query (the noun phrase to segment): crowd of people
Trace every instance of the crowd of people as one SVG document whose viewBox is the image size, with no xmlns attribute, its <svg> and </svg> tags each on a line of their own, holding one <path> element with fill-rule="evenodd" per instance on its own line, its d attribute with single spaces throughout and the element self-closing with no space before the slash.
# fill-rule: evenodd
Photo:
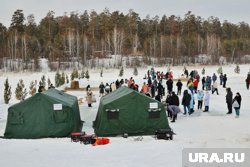
<svg viewBox="0 0 250 167">
<path fill-rule="evenodd" d="M 168 116 L 171 120 L 171 122 L 175 122 L 177 118 L 177 114 L 181 112 L 180 104 L 182 106 L 184 115 L 192 115 L 195 111 L 195 102 L 197 99 L 197 110 L 201 110 L 204 112 L 209 112 L 210 93 L 219 95 L 219 86 L 220 85 L 224 88 L 226 88 L 226 101 L 228 110 L 227 114 L 231 114 L 234 107 L 237 119 L 239 117 L 241 104 L 241 96 L 239 92 L 237 92 L 234 98 L 230 87 L 226 87 L 227 81 L 227 75 L 221 73 L 218 78 L 215 73 L 211 76 L 204 76 L 201 78 L 199 74 L 196 70 L 192 70 L 189 74 L 185 69 L 184 74 L 188 80 L 184 79 L 178 79 L 176 83 L 176 94 L 174 90 L 174 86 L 173 73 L 169 72 L 165 73 L 157 71 L 157 73 L 153 68 L 147 71 L 145 75 L 143 84 L 140 88 L 133 78 L 125 79 L 117 80 L 113 82 L 104 84 L 103 82 L 100 83 L 99 88 L 99 96 L 101 97 L 106 95 L 122 86 L 126 86 L 134 90 L 144 94 L 157 100 L 164 103 L 166 105 L 166 109 L 168 113 Z M 247 89 L 249 89 L 250 79 L 250 71 L 246 80 L 247 85 Z M 166 91 L 163 85 L 164 79 L 166 82 Z M 92 96 L 92 92 L 91 94 L 88 90 L 87 96 Z M 180 103 L 179 96 L 182 96 L 182 99 Z M 184 86 L 186 89 L 181 93 Z M 199 88 L 200 81 L 202 86 Z M 89 97 L 89 101 L 91 101 L 91 97 Z M 92 105 L 88 103 L 89 107 Z M 218 79 L 220 84 L 218 84 Z M 184 82 L 186 82 L 186 87 Z"/>
</svg>

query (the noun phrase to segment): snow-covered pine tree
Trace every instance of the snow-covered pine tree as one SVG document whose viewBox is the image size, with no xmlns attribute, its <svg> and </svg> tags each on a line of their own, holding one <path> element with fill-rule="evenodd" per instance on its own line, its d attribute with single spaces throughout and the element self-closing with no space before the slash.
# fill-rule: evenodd
<svg viewBox="0 0 250 167">
<path fill-rule="evenodd" d="M 50 78 L 48 78 L 47 82 L 48 84 L 48 88 L 51 84 Z"/>
<path fill-rule="evenodd" d="M 43 86 L 45 89 L 46 85 L 46 79 L 44 74 L 41 78 L 41 81 L 39 82 L 39 86 Z"/>
<path fill-rule="evenodd" d="M 137 67 L 134 67 L 133 75 L 136 76 L 138 75 L 138 72 Z"/>
<path fill-rule="evenodd" d="M 57 71 L 55 77 L 55 86 L 57 87 L 61 86 L 61 73 L 60 75 L 59 71 Z"/>
<path fill-rule="evenodd" d="M 81 74 L 81 78 L 85 78 L 85 73 L 84 69 L 82 69 Z"/>
<path fill-rule="evenodd" d="M 124 73 L 124 71 L 123 66 L 122 66 L 119 73 L 119 77 L 122 77 Z"/>
<path fill-rule="evenodd" d="M 79 77 L 78 70 L 75 68 L 74 68 L 71 74 L 71 80 L 75 80 L 74 79 Z"/>
<path fill-rule="evenodd" d="M 15 91 L 16 99 L 19 100 L 24 100 L 27 94 L 28 94 L 25 87 L 22 79 L 21 78 L 17 84 L 16 90 Z"/>
<path fill-rule="evenodd" d="M 66 73 L 62 72 L 60 83 L 60 85 L 66 84 L 65 83 L 65 74 Z"/>
<path fill-rule="evenodd" d="M 69 78 L 67 74 L 66 76 L 66 82 L 68 85 L 69 82 Z"/>
<path fill-rule="evenodd" d="M 29 88 L 29 93 L 32 97 L 36 92 L 35 82 L 33 81 L 31 81 Z"/>
<path fill-rule="evenodd" d="M 239 74 L 240 73 L 240 69 L 239 64 L 237 64 L 234 70 L 235 73 Z"/>
<path fill-rule="evenodd" d="M 223 73 L 223 70 L 221 65 L 217 70 L 218 75 L 219 74 Z"/>
<path fill-rule="evenodd" d="M 5 104 L 8 104 L 11 98 L 11 94 L 12 94 L 11 90 L 11 86 L 9 85 L 8 78 L 5 80 L 4 87 L 5 85 L 4 92 L 4 98 Z"/>
<path fill-rule="evenodd" d="M 87 70 L 85 74 L 85 76 L 88 80 L 90 78 L 89 71 Z"/>
<path fill-rule="evenodd" d="M 205 75 L 205 66 L 202 70 L 202 75 Z"/>
</svg>

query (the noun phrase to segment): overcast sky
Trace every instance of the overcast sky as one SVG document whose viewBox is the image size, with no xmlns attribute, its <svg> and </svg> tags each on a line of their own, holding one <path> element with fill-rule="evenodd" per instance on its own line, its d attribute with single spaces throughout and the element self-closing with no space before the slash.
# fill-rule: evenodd
<svg viewBox="0 0 250 167">
<path fill-rule="evenodd" d="M 81 14 L 85 10 L 89 11 L 94 10 L 98 13 L 102 12 L 105 8 L 109 9 L 111 13 L 114 11 L 118 11 L 122 12 L 126 15 L 129 9 L 133 9 L 137 13 L 138 13 L 141 19 L 145 18 L 146 15 L 150 15 L 151 18 L 157 15 L 161 18 L 164 14 L 167 16 L 173 15 L 180 16 L 182 19 L 186 13 L 190 10 L 196 16 L 201 16 L 204 20 L 211 16 L 218 17 L 222 23 L 225 19 L 232 23 L 236 24 L 242 21 L 244 21 L 250 25 L 250 0 L 0 0 L 0 23 L 4 24 L 5 26 L 9 27 L 13 13 L 18 9 L 22 9 L 25 16 L 26 17 L 31 14 L 34 14 L 36 22 L 40 22 L 41 18 L 45 17 L 48 11 L 52 10 L 55 12 L 55 16 L 62 16 L 65 12 L 69 13 L 73 11 L 76 11 Z"/>
</svg>

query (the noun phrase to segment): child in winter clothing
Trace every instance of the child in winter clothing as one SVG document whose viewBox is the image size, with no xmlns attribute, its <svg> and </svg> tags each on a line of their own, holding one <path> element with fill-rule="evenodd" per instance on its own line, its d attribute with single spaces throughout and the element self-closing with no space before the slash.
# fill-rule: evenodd
<svg viewBox="0 0 250 167">
<path fill-rule="evenodd" d="M 202 90 L 198 90 L 197 96 L 198 104 L 198 111 L 200 109 L 201 111 L 202 107 L 202 106 L 204 94 Z"/>
<path fill-rule="evenodd" d="M 208 112 L 209 111 L 209 107 L 210 95 L 209 91 L 206 91 L 205 94 L 204 98 L 204 102 L 205 110 L 202 112 Z"/>
<path fill-rule="evenodd" d="M 233 106 L 235 110 L 236 114 L 236 118 L 238 118 L 240 113 L 241 101 L 241 96 L 239 92 L 237 92 L 236 95 L 233 100 Z"/>
<path fill-rule="evenodd" d="M 180 79 L 179 79 L 177 83 L 176 82 L 177 90 L 177 95 L 181 95 L 181 92 L 183 84 L 182 83 Z"/>
</svg>

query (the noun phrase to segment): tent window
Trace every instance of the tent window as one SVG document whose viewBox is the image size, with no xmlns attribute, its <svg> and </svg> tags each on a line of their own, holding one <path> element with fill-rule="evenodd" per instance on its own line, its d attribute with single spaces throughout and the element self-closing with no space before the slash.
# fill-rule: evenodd
<svg viewBox="0 0 250 167">
<path fill-rule="evenodd" d="M 10 115 L 10 123 L 13 125 L 19 125 L 24 123 L 24 120 L 23 113 L 19 112 L 11 112 Z"/>
<path fill-rule="evenodd" d="M 107 118 L 108 120 L 115 119 L 119 119 L 119 109 L 107 109 L 105 110 L 107 113 Z"/>
<path fill-rule="evenodd" d="M 151 119 L 160 118 L 160 111 L 162 111 L 158 108 L 154 108 L 156 109 L 149 109 L 148 112 L 148 118 Z"/>
<path fill-rule="evenodd" d="M 149 114 L 149 119 L 153 119 L 160 118 L 160 111 L 152 111 L 148 112 Z"/>
<path fill-rule="evenodd" d="M 116 112 L 109 111 L 108 110 L 107 115 L 108 120 L 114 119 L 118 119 L 119 117 L 119 112 L 115 111 Z"/>
<path fill-rule="evenodd" d="M 66 110 L 59 110 L 61 111 L 57 110 L 56 111 L 55 110 L 53 114 L 54 118 L 54 121 L 57 123 L 64 123 L 68 121 L 68 113 L 70 113 Z"/>
</svg>

